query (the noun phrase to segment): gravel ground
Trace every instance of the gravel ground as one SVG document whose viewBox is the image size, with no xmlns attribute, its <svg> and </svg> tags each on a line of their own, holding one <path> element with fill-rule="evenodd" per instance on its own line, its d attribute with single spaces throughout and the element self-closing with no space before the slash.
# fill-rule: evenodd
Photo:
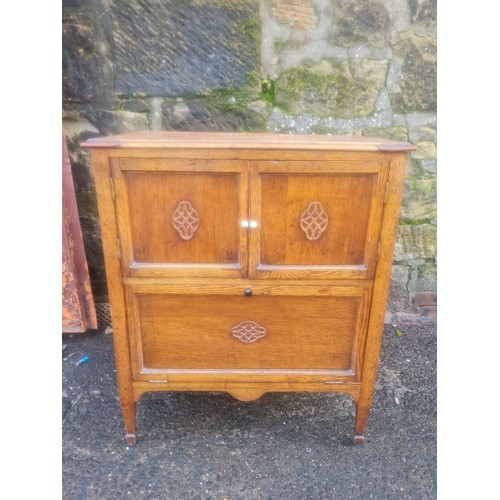
<svg viewBox="0 0 500 500">
<path fill-rule="evenodd" d="M 423 324 L 401 326 L 402 336 L 397 336 L 393 327 L 386 325 L 373 405 L 367 425 L 364 444 L 355 446 L 351 439 L 354 423 L 354 404 L 348 395 L 296 393 L 270 393 L 253 402 L 240 402 L 223 393 L 158 393 L 142 396 L 137 409 L 137 446 L 126 446 L 117 392 L 111 336 L 100 331 L 63 337 L 64 350 L 63 371 L 63 433 L 62 438 L 63 498 L 68 499 L 245 499 L 436 499 L 436 325 Z M 86 363 L 76 366 L 76 361 L 86 354 L 90 358 Z"/>
</svg>

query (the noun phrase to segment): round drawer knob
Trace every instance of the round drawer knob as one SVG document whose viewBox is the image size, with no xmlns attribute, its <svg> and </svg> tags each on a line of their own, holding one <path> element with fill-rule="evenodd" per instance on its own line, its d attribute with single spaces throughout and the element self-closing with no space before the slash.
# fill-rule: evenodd
<svg viewBox="0 0 500 500">
<path fill-rule="evenodd" d="M 249 224 L 250 228 L 257 228 L 258 225 L 256 221 L 252 220 Z"/>
<path fill-rule="evenodd" d="M 250 224 L 249 225 L 249 221 L 246 220 L 242 220 L 241 223 L 241 227 L 244 228 L 248 228 Z"/>
<path fill-rule="evenodd" d="M 246 288 L 244 292 L 245 296 L 251 296 L 253 292 L 252 291 L 252 290 L 248 288 L 247 290 Z"/>
</svg>

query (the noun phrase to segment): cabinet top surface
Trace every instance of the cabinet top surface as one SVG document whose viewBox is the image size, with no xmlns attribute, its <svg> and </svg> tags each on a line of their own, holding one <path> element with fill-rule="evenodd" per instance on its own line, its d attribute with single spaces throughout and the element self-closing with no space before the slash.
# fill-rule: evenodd
<svg viewBox="0 0 500 500">
<path fill-rule="evenodd" d="M 407 142 L 360 136 L 346 136 L 260 133 L 196 132 L 146 131 L 119 135 L 93 138 L 81 143 L 82 147 L 97 148 L 173 148 L 222 149 L 236 149 L 311 150 L 354 151 L 410 151 L 416 149 L 413 145 Z"/>
</svg>

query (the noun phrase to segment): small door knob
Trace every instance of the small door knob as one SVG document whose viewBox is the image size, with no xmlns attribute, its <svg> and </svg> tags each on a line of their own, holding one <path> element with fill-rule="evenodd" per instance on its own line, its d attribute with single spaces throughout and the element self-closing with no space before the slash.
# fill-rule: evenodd
<svg viewBox="0 0 500 500">
<path fill-rule="evenodd" d="M 241 223 L 241 227 L 244 228 L 248 228 L 250 224 L 249 225 L 249 221 L 246 220 L 242 220 Z"/>
<path fill-rule="evenodd" d="M 246 288 L 244 292 L 245 296 L 251 296 L 253 292 L 252 291 L 252 290 L 248 288 L 247 290 Z"/>
<path fill-rule="evenodd" d="M 250 220 L 249 226 L 250 224 L 250 228 L 257 228 L 257 224 L 258 225 L 256 221 L 252 220 L 251 222 Z"/>
</svg>

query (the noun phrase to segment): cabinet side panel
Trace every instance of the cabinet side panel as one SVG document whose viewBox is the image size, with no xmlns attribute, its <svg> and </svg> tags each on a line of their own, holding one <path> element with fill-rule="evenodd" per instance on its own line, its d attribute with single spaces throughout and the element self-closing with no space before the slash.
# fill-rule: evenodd
<svg viewBox="0 0 500 500">
<path fill-rule="evenodd" d="M 122 405 L 130 404 L 134 399 L 131 381 L 131 373 L 128 336 L 126 314 L 117 238 L 118 238 L 116 220 L 110 180 L 110 170 L 108 156 L 106 150 L 92 150 L 92 162 L 97 198 L 108 290 L 113 329 L 113 336 L 119 393 Z"/>
<path fill-rule="evenodd" d="M 384 319 L 390 283 L 391 272 L 395 241 L 400 209 L 407 158 L 407 153 L 393 154 L 388 180 L 387 195 L 381 233 L 379 259 L 377 265 L 372 296 L 372 301 L 362 376 L 362 384 L 358 404 L 358 411 L 368 411 L 372 400 L 383 331 Z"/>
</svg>

